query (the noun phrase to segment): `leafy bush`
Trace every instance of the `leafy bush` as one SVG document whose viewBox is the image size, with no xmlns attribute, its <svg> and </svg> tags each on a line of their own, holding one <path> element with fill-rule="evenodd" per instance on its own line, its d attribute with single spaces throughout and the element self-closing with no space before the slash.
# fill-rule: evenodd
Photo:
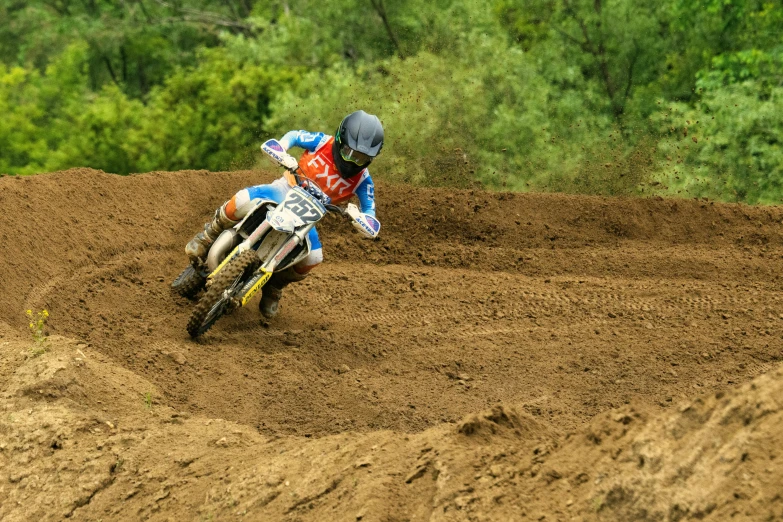
<svg viewBox="0 0 783 522">
<path fill-rule="evenodd" d="M 33 311 L 28 309 L 25 313 L 29 320 L 29 329 L 33 338 L 34 343 L 30 349 L 31 355 L 36 356 L 44 354 L 49 348 L 47 336 L 45 332 L 45 328 L 49 315 L 48 311 L 45 309 L 39 312 L 33 313 Z"/>
<path fill-rule="evenodd" d="M 107 83 L 97 93 L 89 88 L 87 44 L 80 42 L 72 45 L 48 66 L 44 74 L 18 67 L 8 69 L 0 63 L 0 109 L 6 116 L 0 123 L 0 171 L 21 174 L 58 170 L 78 166 L 88 166 L 110 172 L 123 173 L 194 168 L 222 170 L 249 163 L 241 159 L 259 139 L 262 119 L 268 114 L 270 99 L 275 91 L 295 82 L 297 75 L 293 70 L 243 63 L 233 59 L 222 49 L 206 50 L 198 66 L 179 70 L 151 92 L 146 101 L 131 98 L 115 85 Z"/>
<path fill-rule="evenodd" d="M 696 86 L 702 94 L 701 100 L 692 106 L 681 103 L 672 104 L 671 111 L 657 115 L 654 120 L 668 136 L 660 142 L 662 179 L 672 188 L 693 195 L 753 203 L 780 203 L 783 199 L 783 94 L 783 61 L 780 54 L 773 55 L 757 52 L 742 52 L 727 56 L 722 55 L 715 58 L 712 69 L 701 74 Z"/>
</svg>

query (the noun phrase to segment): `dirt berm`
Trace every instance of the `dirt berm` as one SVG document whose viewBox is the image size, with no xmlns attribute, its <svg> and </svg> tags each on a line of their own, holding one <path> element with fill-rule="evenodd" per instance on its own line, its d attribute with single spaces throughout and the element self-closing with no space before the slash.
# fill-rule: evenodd
<svg viewBox="0 0 783 522">
<path fill-rule="evenodd" d="M 0 286 L 0 520 L 306 520 L 319 521 L 522 520 L 783 520 L 783 406 L 781 270 L 783 266 L 783 209 L 680 200 L 630 199 L 434 190 L 382 184 L 377 189 L 382 230 L 379 241 L 362 241 L 349 225 L 332 217 L 320 228 L 327 261 L 306 280 L 285 290 L 281 316 L 263 323 L 253 305 L 224 319 L 199 344 L 189 340 L 184 328 L 193 303 L 171 295 L 168 284 L 185 264 L 183 246 L 221 202 L 242 186 L 271 180 L 275 174 L 259 172 L 176 172 L 117 177 L 88 169 L 24 178 L 0 178 L 2 267 Z M 25 312 L 48 309 L 49 352 L 34 357 Z"/>
</svg>

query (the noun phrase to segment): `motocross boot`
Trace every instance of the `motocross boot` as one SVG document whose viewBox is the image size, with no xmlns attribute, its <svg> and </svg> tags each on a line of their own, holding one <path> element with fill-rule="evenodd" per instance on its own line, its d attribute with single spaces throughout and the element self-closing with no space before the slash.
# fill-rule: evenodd
<svg viewBox="0 0 783 522">
<path fill-rule="evenodd" d="M 212 221 L 205 224 L 203 231 L 198 233 L 186 246 L 185 251 L 193 264 L 197 264 L 204 260 L 212 244 L 217 238 L 221 232 L 235 225 L 238 221 L 230 220 L 226 214 L 225 204 L 216 210 Z"/>
<path fill-rule="evenodd" d="M 270 279 L 262 289 L 262 296 L 259 305 L 259 310 L 264 317 L 271 319 L 277 315 L 279 308 L 279 302 L 282 296 L 282 291 L 284 287 L 291 283 L 303 280 L 308 275 L 297 273 L 294 269 L 294 267 L 290 267 L 280 272 L 275 272 Z"/>
</svg>

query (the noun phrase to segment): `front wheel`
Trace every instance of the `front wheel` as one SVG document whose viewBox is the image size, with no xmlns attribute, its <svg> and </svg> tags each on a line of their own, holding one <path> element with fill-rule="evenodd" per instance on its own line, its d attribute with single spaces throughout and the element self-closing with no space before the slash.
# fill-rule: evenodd
<svg viewBox="0 0 783 522">
<path fill-rule="evenodd" d="M 204 295 L 194 309 L 187 326 L 187 330 L 191 337 L 195 339 L 204 334 L 220 317 L 233 310 L 236 305 L 234 301 L 235 295 L 257 268 L 259 261 L 255 251 L 249 250 L 244 252 L 228 263 L 215 277 Z"/>
</svg>

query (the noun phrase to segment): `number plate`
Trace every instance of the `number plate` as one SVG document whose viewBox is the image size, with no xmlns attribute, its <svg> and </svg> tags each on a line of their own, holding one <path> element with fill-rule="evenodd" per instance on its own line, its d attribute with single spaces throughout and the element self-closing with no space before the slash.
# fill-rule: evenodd
<svg viewBox="0 0 783 522">
<path fill-rule="evenodd" d="M 283 208 L 297 216 L 306 224 L 319 221 L 325 215 L 326 211 L 325 207 L 316 199 L 311 195 L 299 187 L 294 187 L 288 193 L 283 203 Z"/>
</svg>

